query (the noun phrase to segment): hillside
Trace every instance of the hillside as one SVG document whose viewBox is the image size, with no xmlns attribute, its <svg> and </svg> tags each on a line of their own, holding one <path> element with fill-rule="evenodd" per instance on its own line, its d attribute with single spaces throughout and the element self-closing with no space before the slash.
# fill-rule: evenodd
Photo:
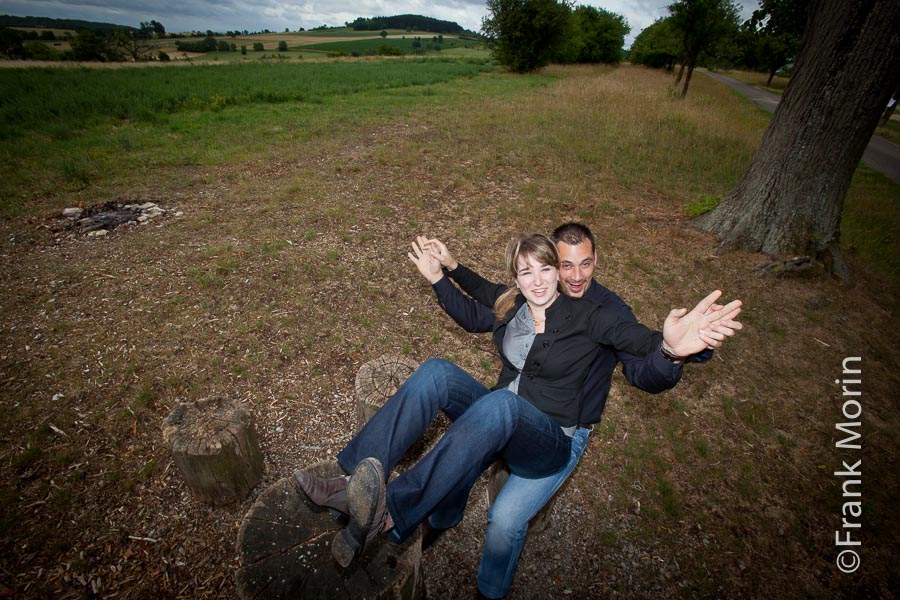
<svg viewBox="0 0 900 600">
<path fill-rule="evenodd" d="M 81 30 L 108 31 L 118 29 L 135 29 L 132 27 L 109 23 L 88 21 L 73 19 L 59 19 L 47 17 L 0 15 L 0 26 L 5 27 L 23 27 L 68 30 Z"/>
<path fill-rule="evenodd" d="M 366 30 L 377 31 L 385 29 L 404 29 L 412 31 L 423 31 L 449 34 L 462 33 L 466 30 L 456 23 L 420 15 L 405 14 L 387 17 L 358 18 L 347 25 L 356 30 Z"/>
</svg>

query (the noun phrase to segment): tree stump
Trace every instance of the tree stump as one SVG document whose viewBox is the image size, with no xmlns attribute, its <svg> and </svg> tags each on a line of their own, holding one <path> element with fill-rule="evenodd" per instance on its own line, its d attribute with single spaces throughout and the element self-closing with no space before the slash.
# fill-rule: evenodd
<svg viewBox="0 0 900 600">
<path fill-rule="evenodd" d="M 263 459 L 259 449 L 251 415 L 244 405 L 218 397 L 198 401 L 194 403 L 181 403 L 163 422 L 163 438 L 170 451 L 176 466 L 193 494 L 199 500 L 216 505 L 242 501 L 261 479 L 263 468 Z"/>
<path fill-rule="evenodd" d="M 241 523 L 236 545 L 240 566 L 236 574 L 237 590 L 241 599 L 311 598 L 336 599 L 380 599 L 405 600 L 424 597 L 424 580 L 421 568 L 421 529 L 399 546 L 390 542 L 382 536 L 346 569 L 342 569 L 332 557 L 330 547 L 332 539 L 341 527 L 330 512 L 314 505 L 285 478 L 268 488 L 253 505 Z M 332 477 L 344 474 L 335 459 L 312 465 L 307 469 L 322 477 Z"/>
<path fill-rule="evenodd" d="M 510 472 L 506 464 L 502 460 L 494 463 L 488 470 L 488 479 L 486 491 L 488 505 L 491 506 L 499 494 L 503 486 L 509 478 Z M 550 524 L 550 515 L 557 498 L 558 491 L 541 509 L 531 520 L 529 523 L 528 533 L 539 533 L 545 530 Z"/>
<path fill-rule="evenodd" d="M 362 365 L 358 371 L 355 381 L 355 391 L 357 406 L 357 430 L 361 429 L 418 367 L 419 363 L 409 357 L 390 355 L 383 355 Z"/>
</svg>

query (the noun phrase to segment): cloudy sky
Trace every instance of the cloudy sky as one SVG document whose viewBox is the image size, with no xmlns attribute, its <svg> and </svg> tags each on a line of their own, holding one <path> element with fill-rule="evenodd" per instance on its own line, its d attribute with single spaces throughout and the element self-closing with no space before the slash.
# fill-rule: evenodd
<svg viewBox="0 0 900 600">
<path fill-rule="evenodd" d="M 273 31 L 294 30 L 302 27 L 307 29 L 323 25 L 340 26 L 359 17 L 385 16 L 401 14 L 418 14 L 456 22 L 467 29 L 478 31 L 486 11 L 485 0 L 0 0 L 0 14 L 79 19 L 137 26 L 143 21 L 157 20 L 170 31 L 212 30 L 216 31 L 243 30 L 257 31 L 268 29 Z M 633 31 L 625 43 L 629 46 L 634 36 L 658 18 L 667 14 L 666 7 L 673 0 L 585 0 L 575 2 L 606 9 L 625 16 Z M 744 8 L 742 18 L 748 18 L 757 5 L 756 0 L 739 2 Z"/>
</svg>

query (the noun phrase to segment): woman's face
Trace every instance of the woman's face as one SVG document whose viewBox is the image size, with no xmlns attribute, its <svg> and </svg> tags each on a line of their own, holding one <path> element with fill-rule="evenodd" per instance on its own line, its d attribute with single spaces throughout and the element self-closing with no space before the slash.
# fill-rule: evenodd
<svg viewBox="0 0 900 600">
<path fill-rule="evenodd" d="M 557 269 L 551 265 L 542 264 L 530 255 L 522 255 L 517 260 L 516 284 L 530 305 L 535 308 L 546 308 L 558 295 L 557 287 L 559 275 Z"/>
</svg>

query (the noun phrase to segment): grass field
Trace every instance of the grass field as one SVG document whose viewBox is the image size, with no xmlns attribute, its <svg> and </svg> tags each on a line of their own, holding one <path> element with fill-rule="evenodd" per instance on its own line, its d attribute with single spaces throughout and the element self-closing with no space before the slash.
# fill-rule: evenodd
<svg viewBox="0 0 900 600">
<path fill-rule="evenodd" d="M 74 192 L 91 187 L 92 183 L 133 173 L 129 165 L 185 164 L 243 153 L 244 144 L 252 148 L 267 143 L 246 127 L 248 119 L 257 127 L 259 120 L 285 118 L 269 127 L 286 135 L 304 136 L 335 119 L 346 119 L 342 99 L 355 98 L 359 104 L 368 92 L 381 96 L 390 90 L 403 91 L 397 99 L 438 93 L 437 84 L 495 69 L 485 60 L 412 59 L 407 61 L 241 64 L 173 69 L 121 69 L 112 71 L 84 69 L 0 70 L 0 138 L 2 214 L 30 213 L 29 198 L 36 195 L 47 198 L 55 191 Z M 358 106 L 350 120 L 384 109 L 389 102 L 376 102 L 371 106 Z M 283 105 L 283 114 L 261 117 L 256 111 L 270 104 Z M 220 144 L 222 128 L 228 128 L 229 145 Z M 248 107 L 246 112 L 225 110 L 237 106 Z M 265 137 L 274 142 L 279 135 L 273 133 Z M 64 88 L 65 94 L 53 93 Z"/>
<path fill-rule="evenodd" d="M 423 46 L 440 34 L 430 32 L 418 32 L 395 29 L 386 30 L 389 36 L 385 39 L 380 38 L 380 31 L 356 31 L 349 27 L 315 31 L 285 32 L 275 32 L 246 35 L 240 34 L 216 36 L 217 40 L 236 45 L 237 52 L 186 53 L 178 50 L 176 42 L 195 41 L 199 38 L 167 38 L 151 41 L 152 50 L 148 53 L 153 56 L 162 51 L 175 60 L 242 62 L 270 59 L 276 52 L 283 58 L 324 58 L 330 52 L 340 52 L 364 54 L 368 50 L 376 50 L 383 44 L 393 45 L 403 50 L 405 54 L 411 54 L 415 49 L 411 46 L 415 37 L 421 37 Z M 470 34 L 443 35 L 443 50 L 454 50 L 456 55 L 471 55 L 486 58 L 487 52 L 484 41 Z M 59 41 L 47 44 L 59 52 L 69 49 L 69 43 L 63 39 L 66 34 L 75 36 L 77 32 L 69 30 L 53 30 Z M 288 45 L 289 51 L 277 52 L 282 41 Z M 263 51 L 253 50 L 254 44 L 262 44 Z M 245 55 L 240 52 L 242 46 L 248 50 Z M 438 51 L 426 50 L 430 54 Z M 315 45 L 316 49 L 306 49 Z M 37 28 L 40 33 L 45 29 Z"/>
<path fill-rule="evenodd" d="M 15 597 L 234 597 L 234 543 L 239 521 L 262 486 L 240 505 L 215 509 L 192 501 L 160 438 L 160 422 L 179 401 L 223 394 L 249 403 L 268 467 L 263 487 L 311 462 L 332 456 L 348 441 L 354 423 L 353 380 L 361 364 L 386 353 L 447 357 L 491 384 L 499 366 L 488 336 L 467 335 L 446 318 L 406 257 L 410 241 L 423 232 L 445 240 L 459 259 L 494 279 L 502 274 L 500 249 L 513 231 L 547 231 L 568 218 L 586 221 L 598 235 L 598 278 L 631 305 L 640 320 L 657 328 L 670 307 L 689 304 L 716 286 L 745 301 L 744 330 L 704 366 L 690 365 L 676 389 L 650 398 L 616 374 L 604 419 L 556 504 L 550 529 L 527 540 L 510 597 L 891 597 L 896 586 L 896 391 L 896 228 L 900 187 L 864 167 L 854 177 L 845 213 L 845 251 L 858 285 L 849 287 L 827 278 L 762 278 L 752 269 L 767 257 L 745 252 L 715 253 L 714 239 L 685 225 L 685 206 L 729 192 L 761 139 L 769 117 L 711 78 L 695 78 L 688 98 L 678 101 L 665 74 L 637 67 L 551 67 L 530 76 L 512 76 L 483 61 L 356 60 L 352 61 L 58 72 L 1 73 L 3 140 L 0 296 L 0 594 Z M 480 482 L 464 519 L 422 561 L 427 588 L 433 597 L 473 596 L 486 510 Z M 93 239 L 62 226 L 61 209 L 111 202 L 157 202 L 169 216 Z M 836 570 L 834 539 L 842 519 L 841 463 L 863 459 L 862 567 L 852 576 Z M 847 356 L 863 356 L 862 450 L 835 448 L 841 415 L 840 365 Z"/>
</svg>

